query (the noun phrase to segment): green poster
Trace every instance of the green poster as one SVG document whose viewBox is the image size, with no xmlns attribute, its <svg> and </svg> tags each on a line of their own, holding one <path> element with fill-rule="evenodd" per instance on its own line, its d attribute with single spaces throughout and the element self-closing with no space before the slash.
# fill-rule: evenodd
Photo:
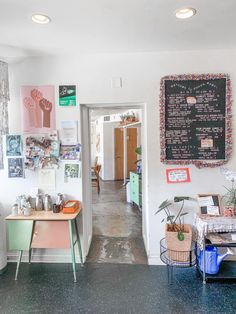
<svg viewBox="0 0 236 314">
<path fill-rule="evenodd" d="M 59 86 L 59 105 L 62 106 L 76 106 L 76 85 L 62 85 L 64 86 Z"/>
</svg>

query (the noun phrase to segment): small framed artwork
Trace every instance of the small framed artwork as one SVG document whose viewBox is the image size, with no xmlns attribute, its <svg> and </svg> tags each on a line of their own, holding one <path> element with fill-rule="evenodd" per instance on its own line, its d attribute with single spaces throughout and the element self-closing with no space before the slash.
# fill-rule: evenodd
<svg viewBox="0 0 236 314">
<path fill-rule="evenodd" d="M 221 214 L 221 209 L 220 198 L 218 194 L 198 194 L 198 201 L 200 209 L 200 213 L 204 215 L 208 215 L 217 216 Z"/>
<path fill-rule="evenodd" d="M 183 183 L 190 182 L 190 175 L 189 168 L 169 168 L 171 169 L 166 169 L 166 173 L 167 183 Z"/>
</svg>

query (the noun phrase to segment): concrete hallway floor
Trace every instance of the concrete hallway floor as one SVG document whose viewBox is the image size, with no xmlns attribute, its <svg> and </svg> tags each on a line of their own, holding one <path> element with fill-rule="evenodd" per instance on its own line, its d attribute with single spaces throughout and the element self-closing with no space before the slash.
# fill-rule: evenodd
<svg viewBox="0 0 236 314">
<path fill-rule="evenodd" d="M 93 188 L 93 238 L 89 254 L 86 262 L 109 263 L 143 264 L 147 264 L 147 259 L 142 236 L 142 215 L 138 207 L 132 205 L 126 202 L 126 189 L 123 185 L 123 181 L 101 181 L 101 191 L 99 195 L 97 193 L 96 188 Z"/>
</svg>

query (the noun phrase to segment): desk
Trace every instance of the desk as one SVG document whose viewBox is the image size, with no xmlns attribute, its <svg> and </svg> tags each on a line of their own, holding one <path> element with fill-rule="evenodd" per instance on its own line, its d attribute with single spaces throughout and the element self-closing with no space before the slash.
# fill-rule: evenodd
<svg viewBox="0 0 236 314">
<path fill-rule="evenodd" d="M 70 249 L 71 253 L 74 279 L 76 283 L 76 264 L 74 247 L 77 242 L 81 263 L 83 266 L 83 260 L 80 240 L 78 228 L 76 219 L 80 213 L 81 209 L 72 214 L 54 213 L 51 211 L 35 211 L 29 216 L 16 216 L 10 215 L 5 218 L 7 222 L 8 242 L 9 250 L 15 250 L 19 251 L 15 279 L 16 281 L 18 277 L 19 269 L 22 256 L 24 250 L 29 251 L 29 264 L 31 260 L 31 253 L 33 248 L 53 248 Z"/>
</svg>

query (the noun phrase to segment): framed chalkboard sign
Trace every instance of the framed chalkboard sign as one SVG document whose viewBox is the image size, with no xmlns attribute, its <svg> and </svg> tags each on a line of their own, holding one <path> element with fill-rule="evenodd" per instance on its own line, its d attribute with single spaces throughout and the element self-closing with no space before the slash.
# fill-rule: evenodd
<svg viewBox="0 0 236 314">
<path fill-rule="evenodd" d="M 161 79 L 160 112 L 161 157 L 162 162 L 168 164 L 178 164 L 183 165 L 190 164 L 194 164 L 199 168 L 220 166 L 228 161 L 232 152 L 232 135 L 231 120 L 232 116 L 231 109 L 231 85 L 229 76 L 226 74 L 217 74 L 195 75 L 188 75 L 166 76 Z"/>
</svg>

